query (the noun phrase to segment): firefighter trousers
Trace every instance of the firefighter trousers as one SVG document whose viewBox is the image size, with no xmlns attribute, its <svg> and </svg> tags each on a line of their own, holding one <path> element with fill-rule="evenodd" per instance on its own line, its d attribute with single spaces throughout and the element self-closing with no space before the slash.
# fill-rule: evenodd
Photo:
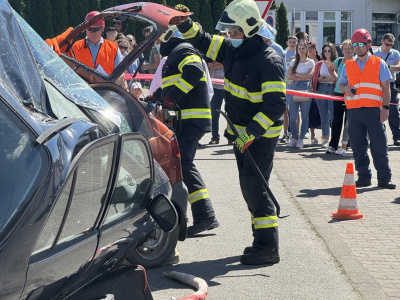
<svg viewBox="0 0 400 300">
<path fill-rule="evenodd" d="M 243 154 L 234 146 L 235 157 L 236 156 L 240 185 L 242 193 L 251 214 L 253 237 L 253 246 L 262 248 L 279 249 L 278 223 L 273 202 L 256 173 L 247 155 Z M 247 148 L 250 152 L 267 182 L 268 182 L 272 169 L 275 150 L 279 137 L 269 138 L 261 137 L 256 140 Z"/>
<path fill-rule="evenodd" d="M 209 196 L 208 191 L 199 171 L 194 163 L 194 160 L 199 141 L 206 131 L 195 125 L 186 126 L 186 124 L 182 124 L 177 137 L 180 149 L 183 180 L 188 189 L 189 195 L 188 200 L 191 206 L 193 221 L 195 222 L 205 218 L 215 217 L 215 213 Z"/>
</svg>

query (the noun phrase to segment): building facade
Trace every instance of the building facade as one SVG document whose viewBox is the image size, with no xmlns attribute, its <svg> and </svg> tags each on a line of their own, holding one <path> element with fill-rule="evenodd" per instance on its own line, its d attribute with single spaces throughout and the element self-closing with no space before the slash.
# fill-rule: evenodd
<svg viewBox="0 0 400 300">
<path fill-rule="evenodd" d="M 389 32 L 394 34 L 396 38 L 394 49 L 399 49 L 400 19 L 400 0 L 338 0 L 334 1 L 314 0 L 283 0 L 288 12 L 289 30 L 293 33 L 300 31 L 306 31 L 309 35 L 309 39 L 317 43 L 319 52 L 323 44 L 329 41 L 338 46 L 343 40 L 350 38 L 355 30 L 359 28 L 365 28 L 371 33 L 373 45 L 380 45 L 383 35 Z M 277 0 L 277 6 L 283 1 Z"/>
</svg>

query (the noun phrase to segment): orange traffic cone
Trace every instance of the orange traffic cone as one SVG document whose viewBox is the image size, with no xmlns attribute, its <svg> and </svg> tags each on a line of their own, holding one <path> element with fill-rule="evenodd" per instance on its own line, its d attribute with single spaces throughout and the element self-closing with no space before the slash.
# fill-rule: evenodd
<svg viewBox="0 0 400 300">
<path fill-rule="evenodd" d="M 338 211 L 333 213 L 331 216 L 334 219 L 345 219 L 350 220 L 363 218 L 363 214 L 358 211 L 357 204 L 357 198 L 355 182 L 354 177 L 354 168 L 353 163 L 348 163 L 347 166 L 339 204 Z"/>
</svg>

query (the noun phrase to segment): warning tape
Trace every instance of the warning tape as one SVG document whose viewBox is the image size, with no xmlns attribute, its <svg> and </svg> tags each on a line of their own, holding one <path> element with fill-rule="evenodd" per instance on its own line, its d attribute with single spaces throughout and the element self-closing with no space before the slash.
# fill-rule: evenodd
<svg viewBox="0 0 400 300">
<path fill-rule="evenodd" d="M 321 94 L 310 92 L 299 91 L 297 90 L 286 89 L 286 94 L 307 97 L 311 98 L 327 100 L 340 101 L 344 101 L 344 97 L 338 96 L 329 95 Z M 148 81 L 153 79 L 154 75 L 155 74 L 137 74 L 135 77 L 136 80 L 144 80 Z M 224 79 L 212 78 L 211 79 L 212 83 L 223 85 L 224 85 Z M 125 74 L 125 80 L 130 80 L 133 78 L 132 74 Z M 390 103 L 390 105 L 398 105 L 396 106 L 400 105 L 395 103 Z"/>
</svg>

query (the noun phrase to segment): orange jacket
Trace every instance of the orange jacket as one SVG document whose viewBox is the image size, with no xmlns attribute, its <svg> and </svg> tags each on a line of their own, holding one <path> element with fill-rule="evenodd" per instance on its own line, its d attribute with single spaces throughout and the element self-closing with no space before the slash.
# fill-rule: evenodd
<svg viewBox="0 0 400 300">
<path fill-rule="evenodd" d="M 97 65 L 101 66 L 107 74 L 111 74 L 114 69 L 114 62 L 117 54 L 118 48 L 117 44 L 115 42 L 104 39 L 101 45 L 98 53 L 96 59 L 94 66 L 93 63 L 92 55 L 88 46 L 86 46 L 86 41 L 87 40 L 83 39 L 78 41 L 73 45 L 73 49 L 77 60 L 90 67 L 96 69 Z"/>
<path fill-rule="evenodd" d="M 345 104 L 348 109 L 364 107 L 382 107 L 383 97 L 382 86 L 379 77 L 379 73 L 381 61 L 381 58 L 371 55 L 366 63 L 362 72 L 358 66 L 356 61 L 352 60 L 348 60 L 346 63 L 346 68 L 349 85 L 355 87 L 357 91 L 355 96 L 351 97 L 346 94 L 345 97 Z"/>
</svg>

